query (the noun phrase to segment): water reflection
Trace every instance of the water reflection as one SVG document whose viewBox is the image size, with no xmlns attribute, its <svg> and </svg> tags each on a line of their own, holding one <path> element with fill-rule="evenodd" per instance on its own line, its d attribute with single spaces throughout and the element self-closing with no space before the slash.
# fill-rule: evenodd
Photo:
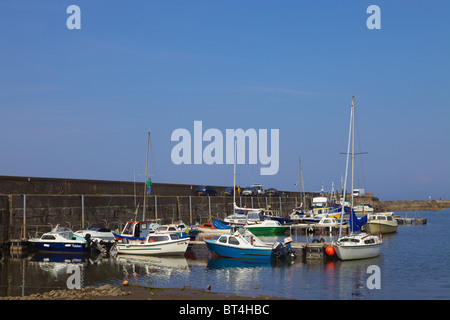
<svg viewBox="0 0 450 320">
<path fill-rule="evenodd" d="M 210 284 L 214 292 L 231 293 L 247 296 L 264 295 L 300 299 L 449 299 L 449 275 L 438 270 L 446 270 L 450 262 L 450 255 L 442 255 L 442 246 L 437 246 L 436 242 L 440 234 L 445 234 L 450 223 L 450 209 L 444 213 L 430 213 L 427 225 L 400 226 L 396 234 L 385 235 L 381 256 L 371 259 L 355 261 L 344 261 L 304 260 L 300 257 L 292 263 L 219 258 L 211 259 L 208 251 L 204 245 L 196 245 L 181 258 L 159 257 L 119 256 L 115 258 L 96 256 L 78 256 L 32 255 L 20 257 L 5 256 L 0 262 L 0 296 L 27 295 L 34 293 L 67 288 L 66 282 L 68 277 L 67 268 L 72 265 L 80 266 L 83 286 L 120 285 L 125 279 L 134 284 L 156 287 L 187 287 L 204 289 Z M 381 271 L 381 290 L 367 288 L 367 281 L 370 274 L 366 272 L 371 265 L 377 265 Z M 303 236 L 293 239 L 297 242 L 312 242 L 313 237 Z M 273 242 L 279 238 L 265 237 L 264 242 Z M 415 248 L 420 247 L 419 252 Z"/>
<path fill-rule="evenodd" d="M 271 267 L 275 264 L 272 260 L 250 259 L 242 259 L 220 258 L 216 258 L 214 259 L 210 259 L 207 264 L 207 269 L 215 269 L 238 268 L 252 268 L 267 267 Z"/>
<path fill-rule="evenodd" d="M 169 279 L 175 273 L 188 273 L 190 270 L 187 261 L 184 257 L 156 257 L 132 255 L 121 256 L 120 255 L 116 258 L 115 263 L 120 266 L 123 274 L 127 279 L 136 279 L 138 283 L 140 279 L 149 279 L 153 276 L 157 276 L 161 278 Z"/>
</svg>

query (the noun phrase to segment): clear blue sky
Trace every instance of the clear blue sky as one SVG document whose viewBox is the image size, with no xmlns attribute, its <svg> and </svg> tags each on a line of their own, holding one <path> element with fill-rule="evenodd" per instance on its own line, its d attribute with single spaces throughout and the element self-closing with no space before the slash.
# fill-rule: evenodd
<svg viewBox="0 0 450 320">
<path fill-rule="evenodd" d="M 260 176 L 260 165 L 238 165 L 238 185 L 246 186 L 256 182 L 283 190 L 299 190 L 294 185 L 299 179 L 298 160 L 301 156 L 305 188 L 309 191 L 330 190 L 332 181 L 338 189 L 344 172 L 346 146 L 351 98 L 355 95 L 357 111 L 357 151 L 369 153 L 357 157 L 355 186 L 371 191 L 382 200 L 435 199 L 450 199 L 450 1 L 304 1 L 296 0 L 268 1 L 261 0 L 157 1 L 17 1 L 1 0 L 0 6 L 0 175 L 118 180 L 143 180 L 148 129 L 151 133 L 150 173 L 156 182 L 222 185 L 233 185 L 233 165 L 173 165 L 170 152 L 177 142 L 171 142 L 171 133 L 178 128 L 185 128 L 193 134 L 194 120 L 202 120 L 204 129 L 278 129 L 280 133 L 279 172 L 272 176 Z M 73 3 L 81 8 L 81 30 L 68 30 L 66 8 Z M 368 30 L 366 8 L 373 3 L 381 8 L 381 30 Z"/>
</svg>

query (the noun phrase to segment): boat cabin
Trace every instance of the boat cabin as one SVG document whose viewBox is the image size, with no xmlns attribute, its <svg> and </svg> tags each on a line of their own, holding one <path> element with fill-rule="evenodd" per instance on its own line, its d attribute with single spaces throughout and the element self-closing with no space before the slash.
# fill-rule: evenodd
<svg viewBox="0 0 450 320">
<path fill-rule="evenodd" d="M 149 220 L 145 221 L 128 221 L 125 226 L 121 234 L 121 235 L 139 238 L 146 238 L 150 233 L 154 233 L 156 229 L 159 225 L 153 220 Z"/>
<path fill-rule="evenodd" d="M 390 214 L 371 214 L 373 215 L 369 215 L 369 221 L 373 220 L 384 221 L 394 221 L 394 219 L 392 215 Z"/>
</svg>

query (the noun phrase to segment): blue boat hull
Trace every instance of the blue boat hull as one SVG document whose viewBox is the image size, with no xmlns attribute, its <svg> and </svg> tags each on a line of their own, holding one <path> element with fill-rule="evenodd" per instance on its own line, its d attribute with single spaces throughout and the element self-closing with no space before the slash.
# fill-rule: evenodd
<svg viewBox="0 0 450 320">
<path fill-rule="evenodd" d="M 74 244 L 76 243 L 69 244 L 65 243 L 43 242 L 34 242 L 30 244 L 37 250 L 40 251 L 50 252 L 71 253 L 87 253 L 90 251 L 90 247 L 86 244 Z"/>
<path fill-rule="evenodd" d="M 215 241 L 217 240 L 210 240 L 204 239 L 205 242 L 210 252 L 215 254 L 219 256 L 231 258 L 239 258 L 262 259 L 273 259 L 273 249 L 260 249 L 256 248 L 250 249 L 237 247 L 233 247 L 228 245 L 223 245 Z"/>
</svg>

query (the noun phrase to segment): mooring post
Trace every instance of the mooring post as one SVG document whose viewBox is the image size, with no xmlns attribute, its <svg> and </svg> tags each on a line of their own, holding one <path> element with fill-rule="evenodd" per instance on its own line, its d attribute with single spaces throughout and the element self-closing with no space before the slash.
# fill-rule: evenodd
<svg viewBox="0 0 450 320">
<path fill-rule="evenodd" d="M 212 222 L 211 219 L 211 206 L 210 197 L 208 194 L 208 200 L 209 214 L 209 221 Z"/>
<path fill-rule="evenodd" d="M 24 194 L 23 197 L 23 239 L 26 239 L 26 194 Z"/>
<path fill-rule="evenodd" d="M 82 204 L 81 202 L 82 210 L 81 224 L 81 228 L 84 229 L 84 218 L 85 214 L 84 207 L 84 195 L 81 195 L 81 200 Z"/>
<path fill-rule="evenodd" d="M 155 219 L 158 219 L 157 203 L 157 196 L 153 197 L 155 198 Z"/>
<path fill-rule="evenodd" d="M 191 196 L 189 196 L 189 206 L 190 220 L 190 224 L 192 224 L 192 207 Z"/>
<path fill-rule="evenodd" d="M 282 214 L 282 199 L 280 195 L 279 200 L 279 213 L 281 217 Z"/>
</svg>

